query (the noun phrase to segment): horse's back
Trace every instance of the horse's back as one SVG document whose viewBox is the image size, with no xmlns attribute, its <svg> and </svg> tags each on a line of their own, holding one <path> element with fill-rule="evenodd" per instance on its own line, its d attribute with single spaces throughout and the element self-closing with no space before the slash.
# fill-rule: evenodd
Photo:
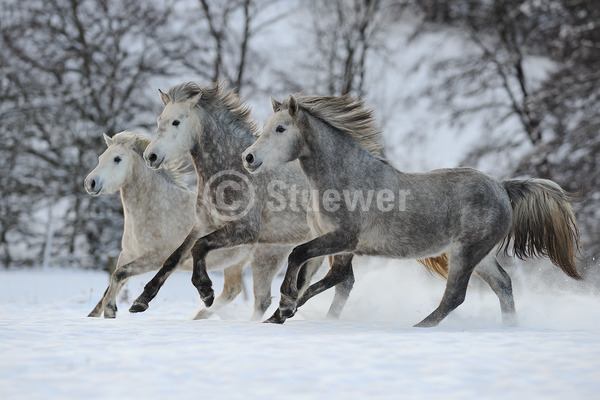
<svg viewBox="0 0 600 400">
<path fill-rule="evenodd" d="M 398 173 L 387 177 L 385 187 L 393 191 L 400 199 L 389 212 L 378 210 L 364 219 L 363 232 L 358 248 L 360 254 L 379 254 L 392 257 L 409 258 L 417 258 L 442 254 L 454 241 L 469 242 L 477 242 L 488 237 L 503 237 L 508 230 L 512 219 L 512 210 L 508 196 L 501 182 L 479 171 L 469 168 L 433 170 L 429 172 L 412 174 Z"/>
</svg>

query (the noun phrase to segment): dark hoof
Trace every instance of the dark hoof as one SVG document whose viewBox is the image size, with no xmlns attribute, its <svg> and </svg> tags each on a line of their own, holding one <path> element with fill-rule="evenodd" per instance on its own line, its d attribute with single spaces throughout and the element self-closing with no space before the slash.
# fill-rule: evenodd
<svg viewBox="0 0 600 400">
<path fill-rule="evenodd" d="M 291 318 L 295 315 L 296 309 L 297 308 L 284 308 L 286 309 L 281 309 L 280 313 L 285 319 Z"/>
<path fill-rule="evenodd" d="M 281 316 L 280 310 L 278 308 L 270 318 L 263 322 L 265 323 L 282 324 L 285 322 L 286 318 Z"/>
<path fill-rule="evenodd" d="M 209 307 L 213 304 L 214 300 L 214 292 L 206 296 L 201 296 L 201 298 L 204 303 L 206 307 Z"/>
<path fill-rule="evenodd" d="M 138 313 L 146 311 L 148 308 L 148 304 L 144 302 L 138 301 L 136 300 L 129 309 L 129 312 L 134 313 Z"/>
</svg>

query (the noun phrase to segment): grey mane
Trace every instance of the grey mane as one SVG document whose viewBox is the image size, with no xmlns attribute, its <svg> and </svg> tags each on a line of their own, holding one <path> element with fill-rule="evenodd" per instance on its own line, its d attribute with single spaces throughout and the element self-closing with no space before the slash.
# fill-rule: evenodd
<svg viewBox="0 0 600 400">
<path fill-rule="evenodd" d="M 113 136 L 113 140 L 114 144 L 130 145 L 134 152 L 143 159 L 143 153 L 152 140 L 141 134 L 128 131 L 123 131 Z M 184 161 L 173 163 L 167 163 L 157 172 L 180 187 L 187 188 L 187 184 L 183 180 L 188 176 L 193 172 L 189 169 L 189 165 Z"/>
<path fill-rule="evenodd" d="M 319 96 L 300 94 L 294 95 L 299 107 L 305 110 L 306 112 L 348 135 L 375 157 L 382 158 L 382 138 L 381 133 L 376 124 L 373 110 L 366 108 L 363 101 L 351 97 L 347 94 L 342 96 Z M 288 107 L 289 99 L 283 102 L 284 106 Z"/>
<path fill-rule="evenodd" d="M 237 125 L 240 130 L 245 132 L 249 132 L 254 136 L 258 136 L 258 125 L 251 119 L 251 108 L 241 100 L 237 93 L 233 89 L 227 90 L 224 80 L 207 85 L 203 87 L 193 82 L 184 83 L 171 87 L 166 93 L 170 100 L 174 102 L 178 102 L 185 101 L 201 93 L 201 96 L 196 106 L 210 111 L 216 114 L 220 114 L 227 119 Z"/>
</svg>

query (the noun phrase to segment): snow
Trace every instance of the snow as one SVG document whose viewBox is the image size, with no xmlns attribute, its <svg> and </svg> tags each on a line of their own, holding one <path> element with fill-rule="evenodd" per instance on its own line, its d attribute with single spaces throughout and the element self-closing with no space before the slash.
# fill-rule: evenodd
<svg viewBox="0 0 600 400">
<path fill-rule="evenodd" d="M 571 399 L 600 399 L 600 289 L 570 280 L 544 262 L 537 264 L 512 264 L 507 268 L 513 280 L 519 325 L 510 329 L 502 325 L 498 301 L 488 288 L 474 277 L 465 302 L 436 328 L 420 329 L 411 327 L 438 306 L 445 282 L 428 274 L 413 261 L 402 262 L 358 257 L 355 262 L 356 284 L 339 322 L 323 319 L 333 294 L 326 291 L 309 302 L 283 326 L 247 321 L 252 312 L 252 300 L 241 297 L 211 320 L 191 321 L 200 302 L 187 272 L 175 272 L 144 314 L 129 314 L 126 310 L 152 275 L 134 277 L 124 289 L 117 320 L 85 318 L 101 296 L 109 280 L 106 273 L 57 268 L 12 271 L 0 270 L 0 399 L 236 399 L 490 399 Z M 427 66 L 451 54 L 463 54 L 468 48 L 456 35 L 445 32 L 428 34 L 409 40 L 415 26 L 406 23 L 390 34 L 389 52 L 374 60 L 367 101 L 382 122 L 387 155 L 394 165 L 409 172 L 457 165 L 474 144 L 488 139 L 482 115 L 467 124 L 451 124 L 448 110 L 439 110 L 423 93 L 436 78 Z M 304 69 L 302 48 L 296 53 L 289 50 L 298 34 L 282 35 L 290 21 L 284 20 L 263 32 L 254 45 L 266 61 L 273 60 L 298 74 Z M 266 90 L 280 99 L 290 94 L 274 82 L 264 89 L 245 93 L 258 121 L 263 122 L 272 114 Z M 149 86 L 164 88 L 197 77 L 176 76 Z M 508 160 L 480 167 L 489 172 L 505 171 Z M 550 67 L 537 58 L 527 66 L 547 73 Z M 279 277 L 273 284 L 274 303 L 267 315 L 271 314 L 278 301 Z M 222 285 L 222 275 L 212 274 L 215 289 Z M 260 71 L 269 82 L 273 72 L 266 67 Z M 251 289 L 251 276 L 245 276 L 247 289 Z M 301 75 L 297 82 L 309 82 Z"/>
<path fill-rule="evenodd" d="M 85 318 L 102 293 L 108 280 L 106 273 L 52 268 L 41 270 L 0 271 L 0 397 L 4 399 L 296 399 L 319 398 L 342 399 L 386 398 L 419 399 L 597 399 L 600 388 L 600 296 L 585 284 L 568 281 L 548 265 L 510 267 L 520 323 L 517 328 L 502 327 L 497 299 L 479 280 L 472 279 L 465 303 L 434 329 L 411 328 L 437 305 L 445 282 L 428 274 L 414 262 L 358 258 L 355 264 L 357 282 L 339 322 L 323 319 L 333 294 L 326 292 L 305 305 L 295 318 L 280 326 L 247 321 L 252 309 L 251 301 L 241 296 L 218 316 L 202 321 L 190 320 L 200 302 L 189 280 L 189 273 L 176 271 L 144 314 L 129 314 L 126 309 L 151 275 L 132 278 L 126 287 L 126 299 L 121 298 L 117 320 Z M 268 313 L 274 311 L 281 277 L 273 283 L 274 303 Z M 215 289 L 222 285 L 222 275 L 212 274 Z M 246 287 L 251 289 L 251 276 L 245 276 Z"/>
</svg>

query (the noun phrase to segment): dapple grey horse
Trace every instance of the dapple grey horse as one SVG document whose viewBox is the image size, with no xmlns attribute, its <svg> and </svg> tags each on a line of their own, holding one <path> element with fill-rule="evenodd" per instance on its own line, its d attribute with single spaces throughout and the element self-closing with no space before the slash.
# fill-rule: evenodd
<svg viewBox="0 0 600 400">
<path fill-rule="evenodd" d="M 209 307 L 214 297 L 211 281 L 206 272 L 206 256 L 215 250 L 250 244 L 287 244 L 292 246 L 311 238 L 306 216 L 306 203 L 301 196 L 295 206 L 282 208 L 270 197 L 271 183 L 284 182 L 294 183 L 300 191 L 308 190 L 308 183 L 298 163 L 291 163 L 267 174 L 256 176 L 247 172 L 240 161 L 241 153 L 257 139 L 257 128 L 250 116 L 250 110 L 232 90 L 226 90 L 223 83 L 216 83 L 203 87 L 191 82 L 173 86 L 166 93 L 160 92 L 161 99 L 165 107 L 159 118 L 156 134 L 143 154 L 149 168 L 157 169 L 170 160 L 176 160 L 186 154 L 190 155 L 196 169 L 199 185 L 195 211 L 205 223 L 200 227 L 196 225 L 173 253 L 167 259 L 162 267 L 131 306 L 130 312 L 143 312 L 185 253 L 191 251 L 193 258 L 192 282 L 205 304 Z M 336 286 L 336 294 L 327 316 L 335 318 L 339 315 L 354 281 L 353 274 L 348 274 L 345 279 Z M 300 273 L 299 286 L 302 290 L 322 263 L 322 258 L 315 258 Z M 351 256 L 341 260 L 346 268 L 351 268 Z M 155 223 L 150 216 L 149 224 Z"/>
<path fill-rule="evenodd" d="M 310 183 L 314 213 L 311 223 L 320 232 L 318 237 L 294 248 L 288 259 L 288 267 L 281 288 L 280 307 L 269 321 L 281 323 L 295 314 L 297 306 L 329 286 L 345 279 L 345 271 L 329 271 L 336 277 L 325 284 L 316 283 L 299 298 L 296 283 L 299 269 L 311 258 L 339 254 L 375 255 L 396 258 L 421 258 L 434 257 L 448 252 L 449 261 L 446 289 L 438 308 L 416 325 L 420 327 L 435 326 L 464 301 L 468 282 L 473 271 L 483 278 L 498 296 L 505 321 L 512 323 L 515 311 L 510 278 L 495 258 L 495 250 L 512 242 L 515 254 L 521 258 L 540 255 L 547 256 L 571 278 L 581 279 L 574 262 L 579 235 L 569 196 L 554 182 L 539 179 L 499 181 L 477 170 L 466 168 L 436 170 L 425 173 L 404 173 L 397 170 L 381 157 L 380 133 L 375 125 L 372 111 L 365 108 L 363 103 L 348 96 L 317 96 L 297 95 L 282 103 L 272 100 L 274 113 L 266 123 L 257 141 L 246 150 L 242 156 L 245 167 L 256 175 L 268 174 L 298 160 Z"/>
</svg>

